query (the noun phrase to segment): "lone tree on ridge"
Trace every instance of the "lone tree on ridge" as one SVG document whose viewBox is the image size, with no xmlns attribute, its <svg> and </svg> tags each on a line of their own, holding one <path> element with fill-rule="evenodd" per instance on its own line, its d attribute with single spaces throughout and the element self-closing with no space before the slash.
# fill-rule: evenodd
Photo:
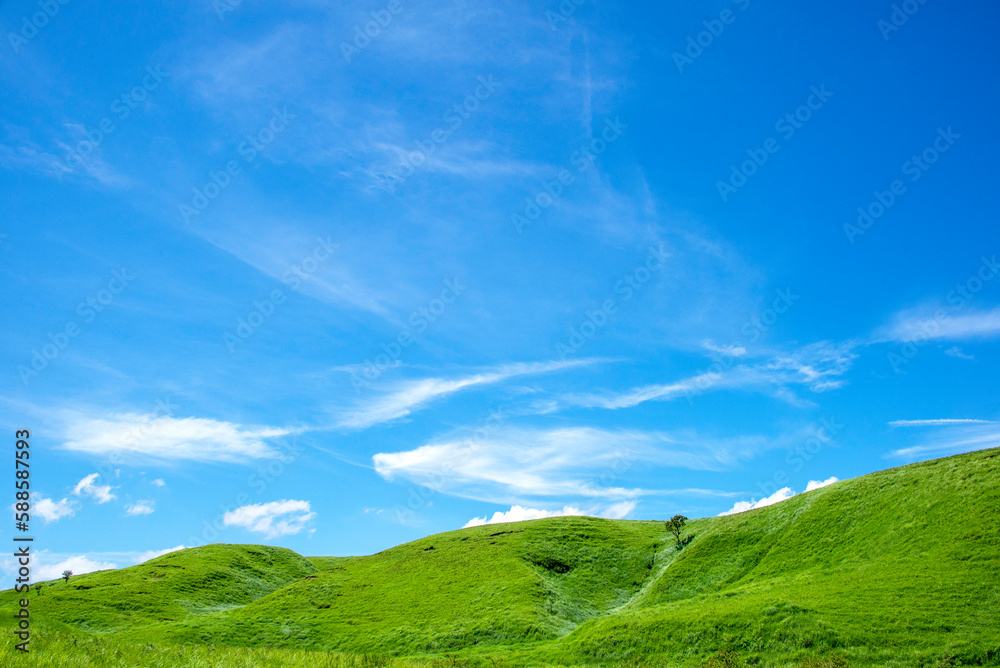
<svg viewBox="0 0 1000 668">
<path fill-rule="evenodd" d="M 684 515 L 675 515 L 670 520 L 665 523 L 668 530 L 674 535 L 676 542 L 676 547 L 680 550 L 683 546 L 680 536 L 687 519 Z"/>
<path fill-rule="evenodd" d="M 62 574 L 62 576 L 67 583 L 69 579 L 73 574 L 74 573 L 70 570 L 64 570 Z"/>
</svg>

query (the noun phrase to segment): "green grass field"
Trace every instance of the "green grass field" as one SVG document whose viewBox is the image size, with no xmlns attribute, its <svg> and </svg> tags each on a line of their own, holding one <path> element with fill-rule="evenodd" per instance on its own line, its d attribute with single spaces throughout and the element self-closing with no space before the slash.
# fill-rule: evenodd
<svg viewBox="0 0 1000 668">
<path fill-rule="evenodd" d="M 127 569 L 94 573 L 46 584 L 31 603 L 36 636 L 31 657 L 17 656 L 8 633 L 0 652 L 4 665 L 59 666 L 399 666 L 645 665 L 654 666 L 913 666 L 1000 665 L 1000 451 L 995 449 L 888 470 L 802 494 L 777 505 L 733 516 L 693 520 L 686 528 L 687 545 L 678 551 L 661 522 L 568 517 L 471 528 L 433 536 L 364 558 L 304 558 L 289 550 L 259 546 L 215 545 L 172 553 Z M 2 608 L 14 611 L 16 596 L 10 591 L 0 593 Z"/>
</svg>

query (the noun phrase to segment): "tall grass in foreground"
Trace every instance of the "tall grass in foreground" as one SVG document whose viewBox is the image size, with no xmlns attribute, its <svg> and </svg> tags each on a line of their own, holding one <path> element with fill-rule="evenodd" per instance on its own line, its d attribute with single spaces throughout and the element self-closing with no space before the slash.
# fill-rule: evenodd
<svg viewBox="0 0 1000 668">
<path fill-rule="evenodd" d="M 491 655 L 475 656 L 451 654 L 412 658 L 391 657 L 386 655 L 307 651 L 284 648 L 262 648 L 191 645 L 164 646 L 125 640 L 109 636 L 85 638 L 54 632 L 33 633 L 30 654 L 18 652 L 11 637 L 0 638 L 0 666 L 7 668 L 24 667 L 39 668 L 518 668 L 525 665 L 534 668 L 574 668 L 570 666 L 556 666 L 498 652 Z M 656 658 L 623 662 L 584 664 L 575 668 L 676 668 L 683 665 L 695 668 L 753 668 L 760 665 L 759 660 L 749 656 L 747 661 L 737 652 L 724 650 L 700 661 L 682 664 L 668 659 Z M 834 653 L 824 658 L 809 657 L 779 664 L 788 668 L 851 668 L 852 664 L 842 655 Z M 988 663 L 966 664 L 946 658 L 935 661 L 890 660 L 881 664 L 893 668 L 925 667 L 930 668 L 950 668 L 963 665 L 992 665 Z"/>
<path fill-rule="evenodd" d="M 455 663 L 448 660 L 408 660 L 368 654 L 347 654 L 328 652 L 314 652 L 283 649 L 185 645 L 181 646 L 159 646 L 147 643 L 130 642 L 114 638 L 81 638 L 59 633 L 42 632 L 33 634 L 28 655 L 16 650 L 12 639 L 6 636 L 0 643 L 0 665 L 7 667 L 24 666 L 34 668 L 201 668 L 281 668 L 290 667 L 313 668 L 447 668 Z"/>
</svg>

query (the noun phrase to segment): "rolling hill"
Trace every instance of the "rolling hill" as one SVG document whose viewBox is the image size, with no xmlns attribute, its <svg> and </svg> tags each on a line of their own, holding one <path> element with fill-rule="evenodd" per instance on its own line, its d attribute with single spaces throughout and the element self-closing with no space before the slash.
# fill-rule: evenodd
<svg viewBox="0 0 1000 668">
<path fill-rule="evenodd" d="M 658 661 L 665 665 L 695 665 L 720 650 L 734 650 L 750 665 L 794 665 L 808 658 L 843 654 L 852 665 L 1000 665 L 1000 450 L 994 449 L 887 470 L 802 494 L 779 504 L 736 515 L 690 521 L 685 548 L 677 550 L 661 522 L 569 517 L 476 527 L 432 536 L 365 557 L 307 559 L 285 549 L 256 546 L 215 545 L 172 553 L 127 569 L 94 573 L 48 584 L 31 603 L 37 627 L 85 638 L 110 638 L 122 643 L 277 648 L 418 657 L 446 653 L 469 661 L 526 665 Z M 12 610 L 14 594 L 0 593 L 0 604 Z"/>
</svg>

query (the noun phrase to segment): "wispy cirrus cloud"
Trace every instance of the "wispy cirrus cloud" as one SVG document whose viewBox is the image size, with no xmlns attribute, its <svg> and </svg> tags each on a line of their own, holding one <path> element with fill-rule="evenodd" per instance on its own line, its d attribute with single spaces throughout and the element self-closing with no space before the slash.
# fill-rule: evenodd
<svg viewBox="0 0 1000 668">
<path fill-rule="evenodd" d="M 860 344 L 856 339 L 834 343 L 824 341 L 809 345 L 791 352 L 777 355 L 763 370 L 777 373 L 770 379 L 783 384 L 802 384 L 816 393 L 840 387 L 844 384 L 842 377 L 851 367 L 858 355 L 855 351 Z M 765 372 L 762 377 L 769 378 Z"/>
<path fill-rule="evenodd" d="M 375 470 L 388 480 L 400 478 L 455 496 L 499 503 L 523 503 L 527 500 L 548 497 L 632 500 L 640 496 L 685 493 L 728 496 L 732 494 L 710 490 L 666 490 L 623 487 L 617 479 L 637 462 L 698 470 L 727 470 L 768 445 L 768 440 L 761 437 L 713 440 L 688 433 L 673 436 L 661 433 L 630 430 L 611 430 L 583 427 L 551 429 L 508 428 L 488 438 L 472 439 L 457 437 L 433 442 L 409 451 L 376 454 L 373 458 Z"/>
<path fill-rule="evenodd" d="M 980 419 L 927 419 L 923 420 L 899 420 L 888 423 L 893 427 L 926 428 L 916 445 L 891 451 L 887 456 L 893 458 L 915 459 L 928 456 L 941 455 L 950 455 L 979 450 L 1000 447 L 1000 422 Z"/>
<path fill-rule="evenodd" d="M 744 346 L 734 345 L 718 345 L 708 339 L 702 343 L 702 347 L 713 353 L 735 357 L 744 357 L 748 352 Z"/>
<path fill-rule="evenodd" d="M 972 361 L 972 360 L 976 360 L 974 356 L 966 353 L 958 346 L 953 346 L 945 351 L 945 354 L 949 356 Z"/>
<path fill-rule="evenodd" d="M 353 408 L 342 412 L 337 426 L 352 429 L 363 429 L 374 425 L 404 418 L 435 400 L 474 387 L 499 383 L 516 377 L 554 372 L 592 364 L 602 361 L 594 359 L 506 364 L 484 372 L 453 379 L 431 378 L 409 381 L 397 384 L 387 394 L 359 404 Z"/>
<path fill-rule="evenodd" d="M 845 382 L 842 377 L 851 367 L 857 356 L 855 350 L 860 343 L 853 340 L 840 343 L 820 342 L 793 351 L 775 354 L 768 358 L 727 367 L 717 364 L 700 374 L 669 383 L 648 385 L 620 392 L 568 395 L 562 398 L 562 404 L 613 410 L 632 407 L 650 401 L 668 401 L 705 392 L 738 389 L 771 394 L 794 403 L 803 403 L 789 393 L 791 387 L 804 387 L 816 393 L 841 387 Z M 747 351 L 741 347 L 704 346 L 714 352 L 725 352 L 733 359 L 747 356 Z"/>
<path fill-rule="evenodd" d="M 76 168 L 70 168 L 66 162 L 66 156 L 77 154 L 71 146 L 78 145 L 84 138 L 84 125 L 64 120 L 56 126 L 64 129 L 61 137 L 47 137 L 48 146 L 42 146 L 33 139 L 28 129 L 6 123 L 1 124 L 6 138 L 0 142 L 0 168 L 12 170 L 33 172 L 43 176 L 59 180 L 70 178 L 88 179 L 102 186 L 119 189 L 128 188 L 131 184 L 130 179 L 110 166 L 103 158 L 100 146 L 94 146 Z M 60 131 L 52 130 L 54 134 Z"/>
<path fill-rule="evenodd" d="M 671 383 L 647 385 L 620 393 L 569 395 L 564 398 L 565 403 L 572 405 L 610 409 L 630 408 L 648 401 L 666 401 L 717 388 L 726 382 L 725 374 L 709 372 Z"/>
<path fill-rule="evenodd" d="M 257 459 L 279 457 L 278 452 L 266 442 L 271 439 L 296 433 L 296 429 L 276 427 L 249 427 L 229 422 L 203 418 L 179 418 L 149 414 L 115 414 L 107 418 L 71 416 L 66 425 L 67 440 L 62 447 L 68 450 L 106 456 L 115 453 L 140 459 L 159 461 L 187 460 L 207 462 L 212 461 L 237 463 Z"/>
<path fill-rule="evenodd" d="M 946 317 L 939 317 L 939 308 L 929 306 L 901 312 L 895 315 L 890 323 L 876 331 L 873 342 L 908 342 L 916 340 L 947 340 L 952 341 L 997 338 L 1000 334 L 1000 307 L 987 310 L 969 310 L 958 313 L 944 312 Z"/>
<path fill-rule="evenodd" d="M 962 425 L 969 424 L 998 424 L 989 420 L 973 419 L 923 419 L 921 420 L 897 420 L 889 422 L 888 425 L 896 427 L 914 427 L 937 426 Z"/>
</svg>

